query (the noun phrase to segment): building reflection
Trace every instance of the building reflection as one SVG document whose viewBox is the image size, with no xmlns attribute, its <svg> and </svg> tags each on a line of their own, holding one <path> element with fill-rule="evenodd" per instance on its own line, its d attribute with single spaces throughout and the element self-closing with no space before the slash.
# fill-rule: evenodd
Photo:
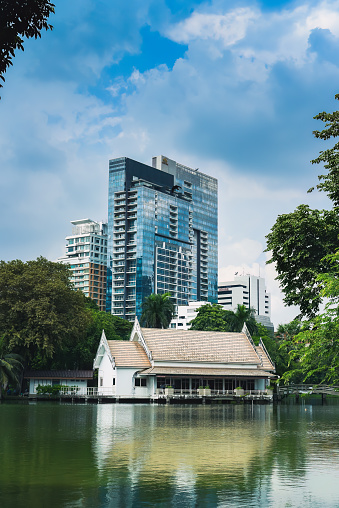
<svg viewBox="0 0 339 508">
<path fill-rule="evenodd" d="M 250 484 L 253 480 L 253 471 L 270 451 L 272 445 L 271 441 L 273 408 L 265 406 L 242 406 L 238 405 L 182 407 L 171 406 L 127 405 L 100 405 L 97 412 L 97 432 L 94 444 L 96 460 L 99 473 L 107 477 L 107 495 L 118 503 L 123 493 L 125 506 L 136 504 L 135 497 L 141 503 L 140 495 L 145 496 L 147 503 L 160 494 L 178 506 L 185 503 L 189 506 L 195 505 L 197 487 L 200 496 L 205 487 L 214 489 L 226 484 L 241 486 L 246 480 Z M 125 484 L 129 484 L 129 490 L 125 491 Z"/>
</svg>

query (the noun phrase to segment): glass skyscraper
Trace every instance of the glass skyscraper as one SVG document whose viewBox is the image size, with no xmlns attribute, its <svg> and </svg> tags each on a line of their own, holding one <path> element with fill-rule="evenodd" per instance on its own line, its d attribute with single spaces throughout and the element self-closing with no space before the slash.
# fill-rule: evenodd
<svg viewBox="0 0 339 508">
<path fill-rule="evenodd" d="M 162 293 L 169 292 L 174 305 L 186 305 L 190 301 L 204 301 L 217 302 L 218 280 L 217 254 L 218 250 L 217 223 L 217 179 L 162 156 L 152 158 L 152 167 L 125 157 L 109 161 L 108 239 L 107 311 L 122 318 L 133 320 L 136 315 L 140 318 L 143 300 L 152 293 Z"/>
</svg>

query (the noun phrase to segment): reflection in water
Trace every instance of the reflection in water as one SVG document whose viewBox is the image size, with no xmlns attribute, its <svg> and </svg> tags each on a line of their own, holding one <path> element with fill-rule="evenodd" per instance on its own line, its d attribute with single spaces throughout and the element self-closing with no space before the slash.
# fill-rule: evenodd
<svg viewBox="0 0 339 508">
<path fill-rule="evenodd" d="M 6 508 L 35 507 L 135 508 L 140 507 L 272 507 L 280 506 L 339 507 L 337 491 L 339 476 L 338 456 L 339 452 L 339 406 L 312 406 L 304 403 L 298 405 L 265 406 L 255 405 L 177 406 L 127 405 L 112 404 L 102 405 L 68 405 L 41 403 L 34 405 L 0 404 L 0 456 L 2 467 L 0 478 L 0 505 Z"/>
<path fill-rule="evenodd" d="M 104 475 L 110 477 L 109 497 L 117 503 L 127 499 L 124 490 L 126 479 L 131 489 L 128 494 L 129 503 L 136 506 L 142 494 L 144 502 L 161 501 L 159 494 L 176 506 L 194 506 L 203 495 L 206 503 L 214 505 L 218 502 L 216 490 L 227 484 L 231 490 L 239 490 L 248 502 L 249 488 L 255 477 L 255 466 L 262 456 L 268 455 L 271 447 L 273 406 L 240 406 L 236 405 L 214 406 L 133 406 L 103 405 L 98 407 L 97 418 L 97 438 L 95 444 L 95 454 L 99 471 Z M 147 493 L 141 493 L 141 485 Z"/>
</svg>

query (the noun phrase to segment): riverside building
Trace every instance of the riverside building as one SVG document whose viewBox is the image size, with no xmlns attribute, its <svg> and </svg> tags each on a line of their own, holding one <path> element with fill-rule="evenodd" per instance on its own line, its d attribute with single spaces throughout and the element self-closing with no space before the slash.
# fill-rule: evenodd
<svg viewBox="0 0 339 508">
<path fill-rule="evenodd" d="M 152 159 L 152 167 L 125 157 L 109 160 L 108 238 L 107 311 L 126 319 L 133 320 L 142 313 L 142 302 L 152 293 L 162 293 L 169 292 L 175 306 L 187 305 L 189 301 L 217 301 L 217 251 L 218 247 L 217 226 L 217 180 L 197 170 L 192 169 L 164 156 L 157 156 Z"/>
<path fill-rule="evenodd" d="M 72 273 L 71 278 L 75 288 L 84 292 L 85 296 L 89 297 L 95 301 L 101 310 L 105 310 L 106 306 L 106 287 L 107 265 L 107 224 L 102 222 L 98 222 L 88 219 L 71 221 L 72 226 L 72 234 L 66 237 L 66 252 L 65 256 L 58 259 L 58 261 L 69 266 Z"/>
</svg>

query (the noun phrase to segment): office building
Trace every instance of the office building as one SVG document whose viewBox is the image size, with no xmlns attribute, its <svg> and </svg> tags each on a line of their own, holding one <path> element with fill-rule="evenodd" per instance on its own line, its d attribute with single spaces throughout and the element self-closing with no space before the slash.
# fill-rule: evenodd
<svg viewBox="0 0 339 508">
<path fill-rule="evenodd" d="M 236 275 L 233 281 L 222 282 L 218 284 L 218 304 L 222 305 L 224 309 L 236 311 L 238 305 L 244 305 L 248 308 L 253 308 L 255 312 L 255 319 L 269 329 L 273 331 L 274 327 L 271 321 L 271 296 L 266 290 L 264 278 L 252 275 Z"/>
<path fill-rule="evenodd" d="M 191 169 L 163 156 L 157 156 L 152 159 L 152 167 L 125 157 L 109 161 L 108 243 L 107 310 L 118 316 L 131 320 L 142 314 L 142 302 L 152 293 L 162 293 L 169 292 L 175 306 L 188 304 L 188 301 L 217 301 L 217 180 L 197 170 Z"/>
<path fill-rule="evenodd" d="M 96 222 L 89 219 L 71 221 L 72 226 L 72 234 L 66 237 L 66 252 L 65 256 L 58 259 L 58 261 L 68 265 L 72 273 L 71 279 L 75 288 L 84 292 L 85 296 L 89 297 L 95 301 L 101 310 L 105 310 L 106 306 L 106 286 L 107 264 L 107 224 L 102 222 Z"/>
</svg>

